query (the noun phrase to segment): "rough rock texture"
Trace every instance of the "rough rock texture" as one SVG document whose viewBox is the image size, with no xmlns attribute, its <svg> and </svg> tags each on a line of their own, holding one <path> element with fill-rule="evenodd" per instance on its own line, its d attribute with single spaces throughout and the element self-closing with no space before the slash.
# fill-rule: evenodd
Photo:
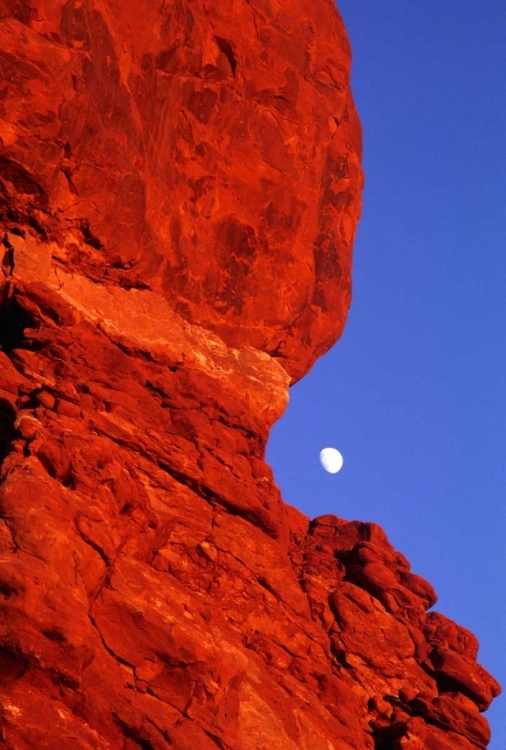
<svg viewBox="0 0 506 750">
<path fill-rule="evenodd" d="M 349 89 L 349 46 L 332 0 L 293 0 L 181 0 L 125 3 L 119 0 L 0 0 L 0 67 L 1 71 L 0 128 L 5 195 L 13 218 L 30 222 L 38 236 L 56 241 L 55 262 L 98 282 L 154 291 L 164 295 L 178 313 L 216 333 L 230 346 L 251 345 L 282 359 L 291 377 L 298 378 L 336 340 L 344 324 L 350 300 L 351 246 L 359 212 L 360 170 L 360 129 Z"/>
<path fill-rule="evenodd" d="M 326 516 L 311 521 L 283 503 L 263 456 L 270 427 L 286 407 L 288 388 L 339 335 L 348 309 L 351 243 L 360 207 L 360 130 L 349 90 L 349 50 L 343 26 L 331 0 L 246 0 L 149 2 L 0 0 L 0 211 L 2 254 L 0 323 L 0 738 L 7 749 L 236 750 L 476 750 L 488 745 L 488 726 L 482 715 L 499 688 L 478 663 L 475 636 L 434 611 L 435 592 L 390 545 L 380 527 Z"/>
</svg>

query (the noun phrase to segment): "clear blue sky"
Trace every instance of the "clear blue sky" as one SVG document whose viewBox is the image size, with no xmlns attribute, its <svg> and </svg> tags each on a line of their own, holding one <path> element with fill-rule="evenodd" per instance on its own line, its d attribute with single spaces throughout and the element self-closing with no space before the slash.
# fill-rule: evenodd
<svg viewBox="0 0 506 750">
<path fill-rule="evenodd" d="M 428 579 L 440 594 L 437 609 L 474 632 L 480 640 L 479 661 L 506 687 L 506 100 L 506 5 L 504 0 L 437 1 L 341 0 L 339 4 L 353 47 L 353 88 L 364 131 L 364 165 L 366 176 L 363 214 L 355 247 L 353 302 L 347 327 L 341 340 L 292 391 L 287 414 L 274 426 L 267 454 L 285 499 L 312 517 L 331 512 L 346 518 L 379 522 L 394 545 L 408 557 L 414 571 Z M 493 731 L 491 750 L 506 749 L 506 698 L 500 697 L 487 715 Z M 327 444 L 341 449 L 346 463 L 338 475 L 325 474 L 318 463 L 319 450 Z"/>
</svg>

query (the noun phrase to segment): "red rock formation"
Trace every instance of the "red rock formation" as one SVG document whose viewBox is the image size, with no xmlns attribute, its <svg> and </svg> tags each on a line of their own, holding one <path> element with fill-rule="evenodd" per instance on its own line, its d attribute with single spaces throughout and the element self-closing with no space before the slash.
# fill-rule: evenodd
<svg viewBox="0 0 506 750">
<path fill-rule="evenodd" d="M 420 750 L 477 750 L 488 743 L 488 725 L 480 714 L 499 690 L 496 682 L 476 663 L 477 643 L 471 634 L 433 611 L 434 592 L 392 548 L 378 526 L 324 517 L 311 521 L 283 503 L 263 457 L 269 429 L 287 405 L 287 389 L 340 334 L 349 304 L 350 252 L 360 201 L 359 127 L 348 86 L 350 49 L 332 1 L 225 0 L 218 4 L 202 0 L 128 4 L 104 0 L 56 2 L 5 0 L 0 5 L 0 61 L 3 74 L 0 104 L 0 211 L 3 270 L 0 309 L 0 735 L 6 748 L 236 750 Z"/>
<path fill-rule="evenodd" d="M 232 346 L 251 345 L 282 359 L 289 374 L 297 378 L 336 340 L 344 324 L 350 298 L 351 246 L 359 211 L 360 173 L 360 129 L 348 86 L 349 45 L 332 1 L 294 0 L 291 4 L 268 0 L 210 0 L 128 3 L 91 1 L 5 0 L 0 32 L 0 58 L 4 75 L 0 117 L 5 198 L 14 220 L 31 221 L 35 234 L 54 241 L 53 257 L 57 265 L 103 284 L 152 290 L 164 296 L 184 319 L 204 325 Z"/>
</svg>

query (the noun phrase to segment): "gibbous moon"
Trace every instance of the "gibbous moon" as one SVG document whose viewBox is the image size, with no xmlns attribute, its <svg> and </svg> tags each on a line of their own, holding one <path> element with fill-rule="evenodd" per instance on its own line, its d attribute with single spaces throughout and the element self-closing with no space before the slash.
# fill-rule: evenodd
<svg viewBox="0 0 506 750">
<path fill-rule="evenodd" d="M 321 450 L 320 455 L 320 461 L 326 472 L 333 474 L 339 472 L 343 465 L 343 455 L 335 448 L 328 447 Z"/>
</svg>

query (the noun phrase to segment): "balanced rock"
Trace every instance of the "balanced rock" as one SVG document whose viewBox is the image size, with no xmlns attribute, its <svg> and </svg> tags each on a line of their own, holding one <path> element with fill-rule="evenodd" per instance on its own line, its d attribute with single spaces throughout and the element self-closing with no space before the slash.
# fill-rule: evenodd
<svg viewBox="0 0 506 750">
<path fill-rule="evenodd" d="M 476 638 L 432 609 L 437 598 L 431 586 L 415 574 L 378 526 L 326 516 L 312 520 L 283 503 L 264 456 L 269 429 L 285 410 L 289 388 L 341 334 L 350 301 L 351 248 L 361 205 L 360 127 L 349 88 L 350 49 L 334 0 L 246 0 L 149 2 L 4 0 L 0 14 L 0 243 L 0 738 L 10 750 L 170 750 L 477 750 L 488 745 L 489 728 L 482 714 L 500 688 L 478 663 Z"/>
</svg>

